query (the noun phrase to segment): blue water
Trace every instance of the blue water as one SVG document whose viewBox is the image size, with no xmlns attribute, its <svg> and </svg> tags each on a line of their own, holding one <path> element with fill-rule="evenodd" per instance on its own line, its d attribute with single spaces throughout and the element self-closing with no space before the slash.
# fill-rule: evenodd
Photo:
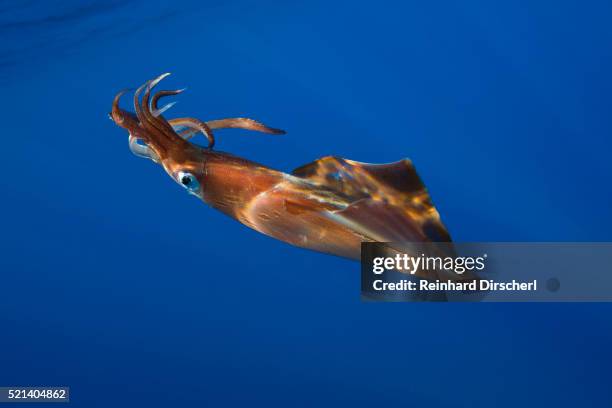
<svg viewBox="0 0 612 408">
<path fill-rule="evenodd" d="M 291 247 L 247 229 L 189 196 L 152 163 L 129 153 L 126 134 L 106 118 L 115 92 L 167 71 L 173 72 L 165 87 L 189 87 L 168 117 L 193 116 L 206 120 L 230 116 L 249 116 L 289 132 L 280 138 L 236 130 L 218 132 L 218 148 L 287 171 L 329 153 L 365 162 L 391 162 L 407 156 L 414 161 L 455 241 L 612 241 L 611 131 L 612 65 L 612 6 L 606 1 L 296 2 L 270 1 L 192 1 L 39 2 L 5 0 L 0 6 L 0 110 L 2 117 L 0 284 L 0 385 L 69 385 L 74 407 L 137 406 L 425 406 L 430 407 L 611 406 L 612 306 L 607 304 L 362 304 L 359 299 L 359 265 L 353 262 Z"/>
</svg>

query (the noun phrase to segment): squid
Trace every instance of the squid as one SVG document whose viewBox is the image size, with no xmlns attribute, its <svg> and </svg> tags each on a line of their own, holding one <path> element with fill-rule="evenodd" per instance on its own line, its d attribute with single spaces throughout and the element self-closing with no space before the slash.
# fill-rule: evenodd
<svg viewBox="0 0 612 408">
<path fill-rule="evenodd" d="M 162 166 L 165 172 L 190 194 L 254 230 L 295 246 L 351 259 L 360 259 L 361 242 L 451 242 L 450 237 L 424 185 L 410 160 L 406 159 L 386 164 L 369 164 L 332 156 L 326 156 L 287 173 L 270 168 L 256 162 L 214 149 L 215 140 L 213 131 L 224 128 L 237 128 L 278 135 L 286 132 L 247 118 L 231 118 L 207 121 L 191 118 L 166 119 L 163 115 L 173 104 L 157 107 L 162 98 L 181 94 L 185 89 L 152 91 L 168 74 L 164 74 L 146 82 L 135 91 L 133 97 L 134 113 L 119 107 L 119 101 L 126 91 L 119 92 L 114 98 L 110 115 L 115 124 L 127 131 L 130 150 L 137 156 L 147 158 Z M 200 132 L 208 141 L 207 147 L 191 142 L 192 137 Z"/>
</svg>

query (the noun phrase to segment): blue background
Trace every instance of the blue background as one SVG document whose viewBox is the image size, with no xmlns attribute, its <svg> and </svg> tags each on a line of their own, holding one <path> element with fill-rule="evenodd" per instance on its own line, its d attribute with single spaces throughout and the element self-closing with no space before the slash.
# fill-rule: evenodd
<svg viewBox="0 0 612 408">
<path fill-rule="evenodd" d="M 612 6 L 607 1 L 496 1 L 370 2 L 354 1 L 62 2 L 4 1 L 0 7 L 1 170 L 0 315 L 0 385 L 70 385 L 73 406 L 298 406 L 612 406 L 611 375 L 612 306 L 608 304 L 362 304 L 359 299 L 359 263 L 294 248 L 250 230 L 189 196 L 151 162 L 134 157 L 128 150 L 126 133 L 106 118 L 115 92 L 171 70 L 164 87 L 189 87 L 167 117 L 194 116 L 205 120 L 244 115 L 289 131 L 283 138 L 233 130 L 218 132 L 218 148 L 286 171 L 328 154 L 374 163 L 412 158 L 455 241 L 612 241 L 611 188 Z"/>
</svg>

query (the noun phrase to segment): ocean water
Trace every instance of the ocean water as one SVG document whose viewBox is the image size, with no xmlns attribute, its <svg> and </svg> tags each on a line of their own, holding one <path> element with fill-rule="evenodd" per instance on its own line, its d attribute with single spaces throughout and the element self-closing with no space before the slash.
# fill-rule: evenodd
<svg viewBox="0 0 612 408">
<path fill-rule="evenodd" d="M 359 301 L 359 263 L 291 247 L 250 230 L 190 197 L 154 164 L 130 154 L 125 133 L 106 118 L 114 95 L 121 88 L 134 87 L 163 72 L 173 72 L 164 87 L 189 87 L 167 117 L 192 116 L 205 120 L 244 115 L 288 131 L 281 137 L 231 130 L 217 133 L 218 148 L 287 171 L 328 154 L 373 163 L 412 158 L 455 241 L 612 241 L 611 133 L 612 5 L 603 1 L 444 1 L 440 2 L 284 1 L 4 1 L 0 5 L 0 132 L 2 136 L 0 241 L 0 385 L 70 385 L 72 406 L 426 406 L 430 407 L 611 406 L 612 305 L 606 304 L 366 304 Z"/>
</svg>

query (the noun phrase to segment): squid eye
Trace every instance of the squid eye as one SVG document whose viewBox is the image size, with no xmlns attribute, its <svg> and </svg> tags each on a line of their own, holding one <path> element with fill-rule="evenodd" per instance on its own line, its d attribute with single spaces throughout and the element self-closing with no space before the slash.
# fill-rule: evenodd
<svg viewBox="0 0 612 408">
<path fill-rule="evenodd" d="M 179 172 L 178 175 L 177 179 L 181 185 L 182 185 L 188 190 L 191 192 L 195 192 L 196 191 L 200 188 L 200 184 L 197 179 L 193 174 L 186 172 Z"/>
</svg>

